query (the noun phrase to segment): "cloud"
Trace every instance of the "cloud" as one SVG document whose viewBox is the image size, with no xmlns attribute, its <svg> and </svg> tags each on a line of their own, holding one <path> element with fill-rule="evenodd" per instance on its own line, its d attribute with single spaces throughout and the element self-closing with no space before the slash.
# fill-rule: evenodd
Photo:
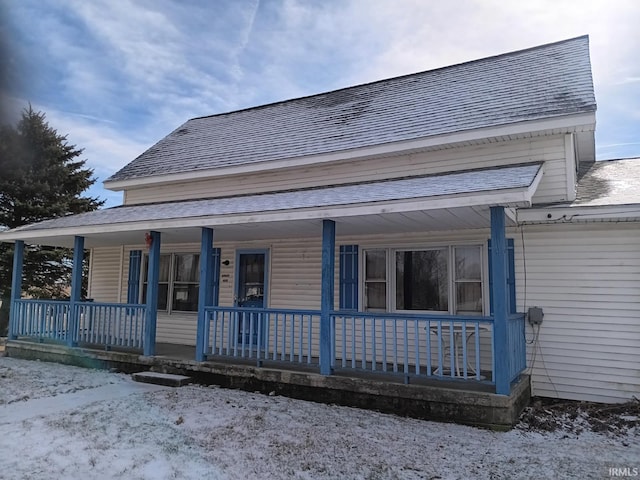
<svg viewBox="0 0 640 480">
<path fill-rule="evenodd" d="M 52 126 L 68 134 L 72 142 L 85 149 L 85 155 L 101 179 L 109 175 L 191 117 L 219 113 L 449 65 L 589 33 L 597 99 L 608 104 L 597 113 L 603 144 L 632 143 L 633 127 L 625 128 L 622 138 L 613 124 L 623 121 L 636 128 L 640 66 L 635 57 L 640 49 L 639 4 L 634 0 L 603 1 L 541 0 L 534 2 L 507 2 L 495 0 L 444 2 L 426 2 L 422 0 L 329 0 L 317 3 L 304 0 L 229 0 L 178 2 L 167 0 L 24 0 L 9 4 L 16 47 L 22 57 L 32 58 L 23 95 L 47 114 Z"/>
<path fill-rule="evenodd" d="M 103 122 L 98 122 L 88 119 L 84 116 L 55 110 L 45 111 L 49 124 L 61 134 L 67 134 L 69 142 L 76 145 L 84 150 L 84 156 L 90 159 L 91 164 L 95 171 L 102 176 L 112 173 L 119 169 L 150 147 L 156 140 L 144 141 L 138 141 L 122 132 Z"/>
<path fill-rule="evenodd" d="M 145 140 L 139 140 L 116 128 L 111 123 L 70 112 L 54 110 L 46 110 L 34 104 L 34 109 L 44 111 L 50 126 L 57 130 L 59 134 L 66 135 L 68 142 L 83 150 L 82 159 L 87 159 L 87 166 L 94 170 L 94 175 L 97 180 L 96 185 L 90 190 L 89 195 L 108 200 L 106 206 L 113 206 L 122 202 L 122 194 L 102 189 L 102 182 L 114 173 L 139 155 L 157 141 L 156 137 Z"/>
<path fill-rule="evenodd" d="M 620 72 L 629 69 L 638 71 L 638 62 L 628 62 L 640 45 L 640 32 L 632 19 L 640 20 L 640 4 L 634 1 L 611 1 L 540 0 L 533 2 L 506 2 L 499 0 L 444 2 L 429 2 L 415 1 L 395 2 L 352 0 L 351 4 L 360 14 L 360 21 L 370 26 L 374 35 L 382 36 L 384 40 L 379 53 L 372 58 L 366 70 L 359 74 L 364 78 L 385 78 L 390 73 L 395 75 L 430 69 L 552 42 L 585 34 L 590 34 L 592 57 L 596 78 L 605 85 L 619 77 Z M 370 8 L 364 8 L 366 2 Z"/>
<path fill-rule="evenodd" d="M 253 7 L 248 13 L 246 26 L 243 30 L 241 35 L 241 39 L 235 53 L 237 56 L 241 55 L 249 43 L 258 10 L 259 10 L 260 2 L 259 0 L 255 0 Z"/>
</svg>

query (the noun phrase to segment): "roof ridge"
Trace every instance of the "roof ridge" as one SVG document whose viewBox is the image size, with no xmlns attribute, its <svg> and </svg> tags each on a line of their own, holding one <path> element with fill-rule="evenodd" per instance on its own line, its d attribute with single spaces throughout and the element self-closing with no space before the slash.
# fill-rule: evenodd
<svg viewBox="0 0 640 480">
<path fill-rule="evenodd" d="M 116 189 L 141 186 L 137 179 L 149 178 L 145 185 L 157 184 L 166 175 L 185 174 L 184 180 L 192 179 L 195 172 L 229 167 L 254 166 L 252 170 L 259 171 L 264 162 L 287 161 L 275 167 L 298 165 L 303 157 L 305 164 L 315 164 L 314 156 L 331 155 L 317 161 L 334 161 L 338 152 L 352 151 L 358 157 L 368 148 L 430 138 L 436 145 L 438 136 L 449 139 L 464 132 L 566 117 L 566 131 L 573 128 L 572 120 L 577 115 L 588 115 L 589 126 L 596 107 L 587 35 L 452 65 L 316 94 L 187 120 L 105 181 L 110 184 L 121 181 L 130 183 L 116 184 Z"/>
<path fill-rule="evenodd" d="M 282 104 L 308 99 L 359 88 L 412 77 L 416 77 L 424 74 L 453 69 L 468 65 L 497 59 L 503 57 L 513 56 L 527 52 L 539 50 L 569 42 L 585 39 L 589 42 L 589 34 L 579 36 L 513 51 L 498 54 L 431 69 L 372 81 L 331 90 L 272 102 L 260 105 L 252 106 L 235 110 L 190 118 L 186 122 L 176 129 L 177 130 L 186 124 L 194 120 L 206 119 L 239 113 L 271 107 Z"/>
</svg>

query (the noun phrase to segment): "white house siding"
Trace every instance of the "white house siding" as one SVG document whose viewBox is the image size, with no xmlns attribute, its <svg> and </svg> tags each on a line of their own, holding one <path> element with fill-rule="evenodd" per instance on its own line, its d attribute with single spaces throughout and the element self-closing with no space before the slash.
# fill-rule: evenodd
<svg viewBox="0 0 640 480">
<path fill-rule="evenodd" d="M 219 305 L 230 306 L 234 304 L 234 281 L 236 249 L 269 248 L 269 269 L 268 304 L 270 308 L 319 310 L 320 306 L 321 274 L 321 242 L 319 233 L 318 238 L 308 238 L 292 240 L 271 240 L 237 243 L 220 242 L 215 245 L 221 248 L 221 260 L 230 262 L 229 266 L 221 265 Z M 362 249 L 385 246 L 400 247 L 432 245 L 447 245 L 452 242 L 471 242 L 484 245 L 489 235 L 487 231 L 439 232 L 435 235 L 421 234 L 384 235 L 361 237 L 338 237 L 336 253 L 335 292 L 336 307 L 339 300 L 339 244 L 358 244 Z M 156 341 L 188 345 L 195 345 L 197 321 L 197 313 L 175 312 L 159 312 Z M 95 288 L 100 289 L 103 283 L 117 283 L 118 269 L 95 268 L 92 277 Z M 127 288 L 129 251 L 135 249 L 146 249 L 141 245 L 125 247 L 122 257 L 123 261 L 120 297 L 124 303 L 127 296 Z M 177 253 L 181 252 L 198 253 L 200 246 L 195 244 L 163 245 L 161 251 Z M 482 358 L 483 369 L 490 369 L 490 334 L 484 331 L 482 339 L 482 349 L 485 354 Z M 314 325 L 312 340 L 312 354 L 317 357 L 319 350 L 319 329 Z M 435 336 L 420 331 L 422 352 L 426 338 L 430 338 L 434 354 L 438 351 Z M 410 362 L 414 359 L 415 335 L 411 333 L 408 345 Z M 361 326 L 356 324 L 356 353 L 360 355 Z M 391 327 L 390 323 L 387 327 L 388 337 L 387 342 L 389 355 L 391 355 Z M 381 335 L 377 335 L 377 351 L 379 356 L 382 350 Z M 338 341 L 337 354 L 341 358 L 342 344 Z M 347 336 L 351 337 L 351 324 L 347 323 Z M 403 359 L 404 353 L 401 347 L 398 351 L 399 358 Z M 410 324 L 410 332 L 415 332 Z"/>
<path fill-rule="evenodd" d="M 303 241 L 274 241 L 270 240 L 229 244 L 220 242 L 215 245 L 221 249 L 221 261 L 229 260 L 230 265 L 221 265 L 219 300 L 220 306 L 230 306 L 234 305 L 235 271 L 235 257 L 237 249 L 269 248 L 269 266 L 268 303 L 271 308 L 319 309 L 320 303 L 319 295 L 321 278 L 321 244 L 319 239 L 307 239 Z M 161 312 L 158 317 L 157 332 L 157 341 L 191 345 L 195 344 L 197 320 L 195 313 L 184 313 L 174 312 L 170 315 Z M 178 246 L 164 245 L 163 252 L 199 252 L 200 246 L 184 244 Z M 314 351 L 317 355 L 317 338 L 314 338 Z"/>
<path fill-rule="evenodd" d="M 335 163 L 244 175 L 150 187 L 130 189 L 125 194 L 125 205 L 144 203 L 214 197 L 272 191 L 375 180 L 415 175 L 437 174 L 458 170 L 475 169 L 541 161 L 545 161 L 545 172 L 533 201 L 542 203 L 567 200 L 567 170 L 565 157 L 573 155 L 573 151 L 565 152 L 565 135 L 557 135 L 520 140 L 506 141 L 480 146 L 471 146 L 374 159 Z M 573 158 L 568 160 L 573 166 Z"/>
<path fill-rule="evenodd" d="M 526 270 L 526 306 L 539 306 L 543 308 L 544 316 L 537 343 L 528 345 L 528 364 L 531 368 L 534 395 L 571 399 L 609 402 L 626 400 L 640 395 L 640 228 L 638 224 L 603 223 L 583 225 L 544 225 L 524 227 Z M 520 235 L 515 235 L 517 259 L 518 310 L 522 311 L 525 300 L 524 280 L 525 276 Z M 535 338 L 534 329 L 527 324 L 527 339 L 530 344 Z"/>
<path fill-rule="evenodd" d="M 88 284 L 88 297 L 94 299 L 96 302 L 119 303 L 120 273 L 122 253 L 122 247 L 118 247 L 98 248 L 92 249 L 90 255 L 90 276 Z"/>
<path fill-rule="evenodd" d="M 269 305 L 274 308 L 320 309 L 321 269 L 321 241 L 318 235 L 318 239 L 309 238 L 302 242 L 298 240 L 283 242 L 273 242 L 271 256 L 270 300 Z M 339 257 L 335 256 L 337 262 Z"/>
<path fill-rule="evenodd" d="M 527 324 L 528 361 L 534 395 L 582 400 L 619 401 L 640 395 L 640 229 L 637 224 L 577 224 L 524 226 L 524 259 L 520 229 L 512 229 L 507 234 L 516 241 L 517 311 L 524 311 L 531 306 L 541 306 L 545 315 L 536 344 L 533 328 Z M 269 287 L 269 306 L 275 308 L 318 309 L 320 304 L 321 262 L 321 242 L 319 237 L 294 240 L 267 240 L 240 244 L 220 243 L 222 259 L 231 261 L 229 266 L 221 265 L 220 306 L 233 306 L 235 248 L 270 248 Z M 490 232 L 486 229 L 464 231 L 357 237 L 338 236 L 337 244 L 357 244 L 362 248 L 444 245 L 460 242 L 485 244 Z M 115 301 L 117 284 L 119 249 L 94 249 L 92 272 L 92 292 L 105 292 L 95 296 L 97 301 Z M 157 341 L 193 345 L 196 337 L 196 313 L 161 313 L 158 320 Z M 199 252 L 199 244 L 185 245 L 163 245 L 163 251 Z M 124 255 L 121 297 L 126 300 L 128 256 L 128 247 Z M 489 331 L 482 334 L 482 349 L 489 353 Z M 318 354 L 317 335 L 313 335 L 313 355 Z M 489 367 L 490 357 L 482 356 L 483 370 Z M 413 335 L 409 340 L 409 358 L 413 358 Z M 336 276 L 336 303 L 338 299 L 338 280 Z M 341 357 L 341 345 L 338 345 L 337 357 Z"/>
</svg>

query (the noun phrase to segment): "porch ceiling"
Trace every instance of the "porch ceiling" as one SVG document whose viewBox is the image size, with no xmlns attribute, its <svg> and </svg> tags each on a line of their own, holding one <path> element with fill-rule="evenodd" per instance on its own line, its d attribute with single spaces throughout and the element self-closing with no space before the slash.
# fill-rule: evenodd
<svg viewBox="0 0 640 480">
<path fill-rule="evenodd" d="M 541 164 L 529 164 L 421 177 L 246 196 L 154 204 L 125 206 L 55 219 L 0 233 L 0 241 L 22 240 L 31 243 L 71 247 L 75 236 L 85 236 L 85 247 L 143 244 L 145 231 L 155 230 L 163 233 L 163 243 L 199 242 L 201 227 L 213 227 L 217 241 L 318 236 L 323 218 L 335 220 L 338 235 L 399 233 L 403 232 L 489 228 L 489 207 L 495 205 L 510 207 L 529 206 L 543 173 Z"/>
<path fill-rule="evenodd" d="M 490 206 L 476 206 L 446 209 L 413 211 L 413 212 L 361 215 L 342 218 L 335 218 L 337 235 L 342 236 L 376 234 L 383 234 L 490 228 Z M 322 226 L 322 218 L 301 220 L 279 221 L 215 226 L 215 241 L 249 241 L 258 239 L 303 238 L 315 238 L 321 236 Z M 85 248 L 126 245 L 143 245 L 148 229 L 132 229 L 124 232 L 112 232 L 90 233 L 85 235 Z M 158 228 L 153 229 L 162 233 L 162 244 L 191 243 L 200 243 L 201 227 L 183 227 L 181 228 Z M 21 238 L 27 243 L 52 245 L 72 248 L 74 244 L 74 235 L 62 234 L 41 238 L 37 232 L 33 232 L 33 237 Z M 515 225 L 513 210 L 507 209 L 507 226 Z"/>
</svg>

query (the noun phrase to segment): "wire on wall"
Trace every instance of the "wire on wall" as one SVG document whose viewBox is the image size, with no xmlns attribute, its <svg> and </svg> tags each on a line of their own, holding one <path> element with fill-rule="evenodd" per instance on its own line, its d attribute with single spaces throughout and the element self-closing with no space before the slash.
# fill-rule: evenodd
<svg viewBox="0 0 640 480">
<path fill-rule="evenodd" d="M 540 329 L 541 327 L 539 323 L 538 325 L 530 325 L 533 333 L 533 337 L 530 342 L 526 338 L 526 332 L 525 335 L 525 341 L 527 345 L 532 345 L 533 351 L 530 365 L 527 369 L 528 373 L 531 374 L 536 363 L 538 351 L 540 352 L 540 359 L 542 363 L 542 368 L 554 391 L 556 398 L 559 398 L 559 393 L 547 369 L 539 339 Z M 523 270 L 523 310 L 527 311 L 527 276 L 526 249 L 526 245 L 524 231 L 524 224 L 520 223 L 519 225 L 521 237 Z"/>
</svg>

